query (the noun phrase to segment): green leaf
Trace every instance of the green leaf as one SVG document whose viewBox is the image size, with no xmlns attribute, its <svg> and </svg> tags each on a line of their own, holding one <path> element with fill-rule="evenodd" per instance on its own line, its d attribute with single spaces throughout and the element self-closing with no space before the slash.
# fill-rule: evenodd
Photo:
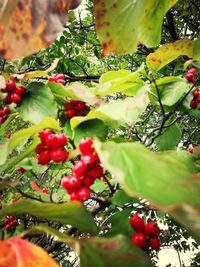
<svg viewBox="0 0 200 267">
<path fill-rule="evenodd" d="M 180 142 L 181 138 L 181 131 L 179 125 L 176 123 L 170 127 L 165 130 L 163 134 L 159 136 L 156 140 L 156 146 L 157 146 L 159 150 L 170 150 L 175 149 L 179 142 Z"/>
<path fill-rule="evenodd" d="M 101 120 L 95 119 L 94 120 L 90 120 L 82 123 L 78 125 L 79 126 L 75 129 L 75 133 L 74 140 L 76 145 L 78 144 L 81 139 L 85 137 L 89 137 L 94 138 L 92 137 L 97 137 L 102 140 L 105 140 L 106 136 L 107 136 L 108 128 Z"/>
<path fill-rule="evenodd" d="M 56 83 L 52 82 L 49 82 L 48 85 L 55 96 L 59 98 L 63 98 L 68 97 L 72 99 L 75 99 L 83 101 L 91 105 L 97 104 L 99 101 L 97 97 L 84 85 L 80 83 L 77 82 L 70 85 L 66 87 L 61 84 Z"/>
<path fill-rule="evenodd" d="M 121 235 L 119 235 L 112 238 L 94 238 L 86 239 L 80 242 L 80 261 L 81 267 L 87 267 L 91 266 L 100 267 L 128 267 L 132 266 L 143 267 L 148 267 L 152 266 L 151 262 L 147 255 L 143 251 L 132 244 L 130 240 Z"/>
<path fill-rule="evenodd" d="M 189 40 L 179 40 L 173 43 L 169 43 L 165 44 L 158 48 L 155 52 L 148 55 L 146 59 L 147 65 L 150 70 L 157 71 L 161 69 L 168 64 L 177 58 L 182 55 L 185 55 L 192 59 L 193 55 L 193 41 Z"/>
<path fill-rule="evenodd" d="M 183 203 L 188 203 L 200 206 L 199 189 L 200 191 L 200 181 L 193 177 L 197 170 L 194 160 L 188 152 L 182 151 L 165 152 L 159 153 L 152 152 L 139 143 L 125 143 L 117 144 L 112 142 L 102 143 L 96 141 L 95 144 L 98 154 L 104 167 L 113 174 L 118 181 L 122 184 L 125 191 L 129 196 L 140 196 L 155 204 L 160 207 L 165 207 L 179 205 Z"/>
<path fill-rule="evenodd" d="M 139 200 L 138 199 L 134 199 L 126 194 L 124 191 L 124 190 L 121 189 L 119 190 L 113 195 L 112 200 L 112 204 L 117 205 L 122 205 L 130 203 L 138 203 Z"/>
<path fill-rule="evenodd" d="M 103 96 L 107 94 L 111 94 L 117 92 L 122 92 L 129 96 L 132 96 L 136 94 L 139 89 L 145 85 L 145 83 L 138 77 L 138 73 L 132 73 L 126 70 L 122 70 L 118 71 L 110 71 L 102 75 L 99 81 L 99 84 L 93 92 L 97 95 Z"/>
<path fill-rule="evenodd" d="M 160 94 L 161 101 L 163 105 L 168 106 L 172 106 L 178 102 L 181 98 L 187 91 L 187 88 L 189 91 L 189 86 L 190 86 L 186 80 L 182 78 L 170 76 L 171 77 L 165 77 L 155 81 L 158 87 Z M 160 105 L 159 104 L 157 98 L 157 96 L 156 89 L 154 84 L 151 84 L 151 91 L 152 95 L 150 95 L 151 102 L 154 104 Z"/>
<path fill-rule="evenodd" d="M 79 202 L 75 201 L 68 203 L 60 204 L 48 203 L 44 203 L 36 201 L 28 200 L 21 200 L 13 204 L 4 208 L 0 212 L 0 216 L 2 217 L 5 215 L 18 215 L 27 214 L 40 217 L 70 225 L 77 228 L 81 231 L 93 234 L 97 234 L 97 228 L 93 218 L 91 214 L 87 210 L 84 205 Z"/>
<path fill-rule="evenodd" d="M 135 52 L 138 44 L 142 44 L 148 47 L 155 47 L 160 43 L 163 18 L 165 14 L 178 0 L 154 0 L 150 1 L 146 0 L 135 0 L 137 1 L 124 0 L 117 2 L 114 0 L 101 0 L 103 1 L 94 0 L 94 10 L 97 33 L 102 44 L 103 48 L 103 55 L 106 55 L 110 53 L 123 54 Z"/>
<path fill-rule="evenodd" d="M 146 90 L 143 90 L 143 92 L 135 97 L 133 98 L 126 98 L 125 100 L 121 100 L 111 101 L 108 103 L 104 104 L 97 108 L 92 110 L 84 117 L 75 117 L 71 119 L 70 123 L 73 130 L 79 125 L 84 122 L 90 120 L 98 119 L 103 121 L 103 122 L 109 126 L 114 127 L 123 126 L 127 124 L 132 124 L 136 122 L 141 114 L 145 109 L 148 105 L 149 101 Z"/>
<path fill-rule="evenodd" d="M 23 120 L 31 122 L 35 124 L 40 122 L 40 121 L 46 117 L 51 117 L 56 118 L 57 114 L 57 110 L 56 103 L 55 101 L 52 93 L 48 86 L 41 83 L 34 82 L 34 83 L 29 84 L 27 87 L 27 94 L 18 108 L 17 107 L 19 113 Z"/>
</svg>

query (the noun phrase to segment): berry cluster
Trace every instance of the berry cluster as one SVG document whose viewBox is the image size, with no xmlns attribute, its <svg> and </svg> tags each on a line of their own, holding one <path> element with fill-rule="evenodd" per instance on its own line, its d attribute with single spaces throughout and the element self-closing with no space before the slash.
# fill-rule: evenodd
<svg viewBox="0 0 200 267">
<path fill-rule="evenodd" d="M 196 75 L 196 69 L 194 68 L 190 68 L 192 69 L 189 69 L 185 76 L 186 79 L 190 82 L 195 83 L 196 79 L 195 77 Z"/>
<path fill-rule="evenodd" d="M 197 90 L 196 89 L 193 93 L 193 98 L 190 103 L 190 107 L 193 109 L 197 109 L 200 102 L 200 92 Z"/>
<path fill-rule="evenodd" d="M 63 134 L 54 134 L 52 131 L 48 130 L 44 130 L 40 132 L 39 133 L 39 138 L 40 136 L 41 143 L 36 146 L 35 150 L 38 155 L 38 163 L 42 165 L 48 164 L 51 160 L 57 163 L 61 163 L 65 162 L 68 158 L 68 153 L 64 146 L 66 145 L 67 141 L 67 137 Z"/>
<path fill-rule="evenodd" d="M 76 100 L 71 100 L 71 101 L 65 104 L 64 109 L 65 107 L 67 117 L 70 119 L 76 116 L 85 116 L 88 112 L 89 110 L 90 112 L 90 107 L 84 102 Z"/>
<path fill-rule="evenodd" d="M 73 176 L 66 176 L 62 178 L 61 182 L 61 186 L 64 187 L 70 196 L 70 201 L 72 201 L 76 200 L 81 202 L 86 200 L 90 198 L 90 187 L 98 177 L 99 179 L 103 174 L 103 168 L 101 167 L 99 158 L 93 146 L 93 141 L 89 138 L 85 138 L 80 141 L 79 145 L 79 149 L 82 155 L 81 159 L 75 163 L 72 170 L 73 172 Z"/>
<path fill-rule="evenodd" d="M 11 217 L 5 218 L 4 222 L 5 228 L 8 232 L 11 228 L 14 228 L 18 226 L 19 224 L 19 223 L 16 219 L 15 221 L 15 217 L 13 216 L 9 216 Z"/>
<path fill-rule="evenodd" d="M 130 218 L 129 222 L 131 226 L 135 231 L 135 234 L 132 236 L 131 241 L 131 242 L 137 246 L 142 249 L 150 247 L 153 251 L 154 250 L 158 251 L 160 248 L 160 241 L 159 237 L 160 233 L 160 229 L 157 223 L 155 222 L 149 222 L 145 224 L 143 219 L 137 214 L 136 214 Z"/>
<path fill-rule="evenodd" d="M 0 110 L 0 124 L 3 124 L 6 120 L 10 112 L 10 109 L 9 111 L 8 107 L 5 106 L 4 108 Z"/>
<path fill-rule="evenodd" d="M 64 84 L 64 78 L 65 78 L 63 74 L 58 74 L 56 75 L 48 78 L 49 83 L 50 82 L 54 82 L 57 83 Z"/>
<path fill-rule="evenodd" d="M 15 103 L 17 104 L 21 103 L 22 99 L 23 96 L 26 90 L 27 89 L 23 86 L 16 86 L 16 84 L 14 80 L 10 80 L 6 82 L 6 87 L 3 89 L 1 89 L 2 92 L 7 93 L 4 99 L 4 102 L 7 104 Z"/>
</svg>

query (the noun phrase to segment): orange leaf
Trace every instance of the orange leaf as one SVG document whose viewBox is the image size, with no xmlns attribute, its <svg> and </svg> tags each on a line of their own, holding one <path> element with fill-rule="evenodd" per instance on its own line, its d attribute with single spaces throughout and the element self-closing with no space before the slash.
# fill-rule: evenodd
<svg viewBox="0 0 200 267">
<path fill-rule="evenodd" d="M 41 267 L 45 266 L 58 267 L 59 265 L 41 248 L 29 242 L 17 237 L 18 238 L 11 238 L 5 241 L 0 241 L 0 267 Z"/>
<path fill-rule="evenodd" d="M 2 5 L 0 3 L 0 56 L 9 59 L 16 57 L 21 57 L 35 52 L 44 47 L 46 47 L 54 41 L 62 30 L 67 21 L 67 10 L 76 8 L 80 4 L 81 0 L 39 0 L 35 1 L 31 0 L 4 0 Z"/>
</svg>

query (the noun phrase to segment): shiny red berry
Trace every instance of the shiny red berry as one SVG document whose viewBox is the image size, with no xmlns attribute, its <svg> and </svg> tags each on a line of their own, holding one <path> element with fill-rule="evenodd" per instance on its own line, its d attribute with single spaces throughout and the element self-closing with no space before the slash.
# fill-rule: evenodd
<svg viewBox="0 0 200 267">
<path fill-rule="evenodd" d="M 51 159 L 55 162 L 57 163 L 61 162 L 65 162 L 68 158 L 69 153 L 63 148 L 57 148 L 52 150 L 51 149 L 50 155 Z"/>
<path fill-rule="evenodd" d="M 158 238 L 151 238 L 149 244 L 149 245 L 152 250 L 156 250 L 156 251 L 160 250 L 161 242 L 160 244 L 160 239 Z"/>
<path fill-rule="evenodd" d="M 198 107 L 199 101 L 195 99 L 193 99 L 190 103 L 190 107 L 193 109 L 197 109 Z"/>
<path fill-rule="evenodd" d="M 58 74 L 55 76 L 57 79 L 61 79 L 64 80 L 65 77 L 64 74 Z"/>
<path fill-rule="evenodd" d="M 3 115 L 7 115 L 10 114 L 10 111 L 6 105 L 3 109 Z"/>
<path fill-rule="evenodd" d="M 0 117 L 0 124 L 3 124 L 6 120 L 8 118 L 4 117 Z"/>
<path fill-rule="evenodd" d="M 25 169 L 23 167 L 19 166 L 18 165 L 17 169 L 19 172 L 23 174 L 25 171 Z"/>
<path fill-rule="evenodd" d="M 97 155 L 98 154 L 91 154 L 89 155 L 83 156 L 81 159 L 86 165 L 88 169 L 93 168 L 95 165 L 99 163 L 99 159 Z"/>
<path fill-rule="evenodd" d="M 76 176 L 64 176 L 61 181 L 61 186 L 65 188 L 67 190 L 74 191 L 80 188 L 81 184 L 81 182 L 82 182 L 80 178 Z"/>
<path fill-rule="evenodd" d="M 61 133 L 63 134 L 58 134 L 56 135 L 57 139 L 57 142 L 58 146 L 65 146 L 68 140 L 65 134 Z"/>
<path fill-rule="evenodd" d="M 195 90 L 193 93 L 194 99 L 198 99 L 199 98 L 199 94 L 198 90 Z"/>
<path fill-rule="evenodd" d="M 52 133 L 50 134 L 46 137 L 45 143 L 49 150 L 50 149 L 55 149 L 59 147 L 58 139 L 56 134 Z"/>
<path fill-rule="evenodd" d="M 35 151 L 38 155 L 39 154 L 43 151 L 46 150 L 45 146 L 41 143 L 37 145 L 35 149 Z"/>
<path fill-rule="evenodd" d="M 15 81 L 14 80 L 10 80 L 6 82 L 6 91 L 11 93 L 15 91 L 16 87 Z"/>
<path fill-rule="evenodd" d="M 77 199 L 81 202 L 82 202 L 90 198 L 90 189 L 87 187 L 81 187 L 76 193 Z"/>
<path fill-rule="evenodd" d="M 75 116 L 76 116 L 76 111 L 73 109 L 71 109 L 67 111 L 66 114 L 69 119 Z"/>
<path fill-rule="evenodd" d="M 40 132 L 39 131 L 39 136 L 41 140 L 41 141 L 45 146 L 46 144 L 46 140 L 49 135 L 52 134 L 52 131 L 47 129 L 48 130 L 44 130 Z"/>
<path fill-rule="evenodd" d="M 91 176 L 84 176 L 83 178 L 83 182 L 86 187 L 90 187 L 94 182 L 94 178 Z"/>
<path fill-rule="evenodd" d="M 99 164 L 97 165 L 91 169 L 89 170 L 87 174 L 93 177 L 94 179 L 99 178 L 103 175 L 103 169 Z"/>
<path fill-rule="evenodd" d="M 145 248 L 147 242 L 146 237 L 144 233 L 136 232 L 131 238 L 131 242 L 137 246 L 138 247 L 142 249 Z"/>
<path fill-rule="evenodd" d="M 73 110 L 74 105 L 70 102 L 68 103 L 66 103 L 64 107 L 66 111 L 69 110 L 73 109 L 71 110 Z"/>
<path fill-rule="evenodd" d="M 185 76 L 185 78 L 189 81 L 193 81 L 191 80 L 195 77 L 194 76 L 192 73 L 188 72 L 187 72 Z"/>
<path fill-rule="evenodd" d="M 73 170 L 74 175 L 77 175 L 75 176 L 80 177 L 84 175 L 87 171 L 88 170 L 86 165 L 82 160 L 78 160 L 80 161 L 77 161 L 73 167 L 72 172 Z"/>
<path fill-rule="evenodd" d="M 145 234 L 152 238 L 155 238 L 159 236 L 160 232 L 160 228 L 159 228 L 157 223 L 155 222 L 150 222 L 146 224 L 145 227 Z"/>
<path fill-rule="evenodd" d="M 24 86 L 18 86 L 17 88 L 16 86 L 15 92 L 16 94 L 23 95 L 25 93 L 26 89 Z"/>
<path fill-rule="evenodd" d="M 75 110 L 78 111 L 83 111 L 85 108 L 85 103 L 84 102 L 80 102 L 75 106 Z"/>
<path fill-rule="evenodd" d="M 16 93 L 12 93 L 11 96 L 11 101 L 17 104 L 19 104 L 22 100 L 21 96 L 20 95 Z"/>
<path fill-rule="evenodd" d="M 83 156 L 84 155 L 88 155 L 94 153 L 93 140 L 90 138 L 83 138 L 85 139 L 81 139 L 79 143 L 79 149 Z"/>
<path fill-rule="evenodd" d="M 7 134 L 5 135 L 7 139 L 10 139 L 11 138 L 11 134 Z"/>
<path fill-rule="evenodd" d="M 56 82 L 62 84 L 64 84 L 64 80 L 62 79 L 57 79 Z"/>
<path fill-rule="evenodd" d="M 8 225 L 5 226 L 5 230 L 8 231 L 12 228 L 11 227 L 9 223 Z"/>
<path fill-rule="evenodd" d="M 139 214 L 134 214 L 129 220 L 129 222 L 132 228 L 137 232 L 144 232 L 145 226 L 144 220 L 139 216 L 137 215 Z"/>
<path fill-rule="evenodd" d="M 42 191 L 42 193 L 47 194 L 49 194 L 49 190 L 47 188 L 43 188 Z"/>
<path fill-rule="evenodd" d="M 196 74 L 196 69 L 194 68 L 192 68 L 188 70 L 188 73 L 191 73 L 194 77 Z"/>
<path fill-rule="evenodd" d="M 47 150 L 43 151 L 38 155 L 38 163 L 42 165 L 45 165 L 49 163 L 51 159 L 50 154 L 51 153 Z"/>
<path fill-rule="evenodd" d="M 79 201 L 76 191 L 74 193 L 73 191 L 70 195 L 70 201 Z"/>
</svg>

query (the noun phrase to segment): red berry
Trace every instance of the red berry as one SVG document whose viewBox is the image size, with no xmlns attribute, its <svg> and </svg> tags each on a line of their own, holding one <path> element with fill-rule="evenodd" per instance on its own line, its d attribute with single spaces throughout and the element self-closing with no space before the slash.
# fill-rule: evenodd
<svg viewBox="0 0 200 267">
<path fill-rule="evenodd" d="M 160 248 L 161 242 L 160 244 L 160 239 L 158 238 L 151 238 L 150 241 L 149 245 L 152 250 L 154 250 L 158 251 Z"/>
<path fill-rule="evenodd" d="M 17 221 L 13 221 L 12 224 L 13 226 L 17 227 L 19 224 L 19 222 Z"/>
<path fill-rule="evenodd" d="M 189 69 L 187 73 L 189 73 L 193 74 L 194 77 L 196 74 L 196 69 L 194 68 L 190 68 L 192 69 Z"/>
<path fill-rule="evenodd" d="M 77 199 L 81 202 L 86 200 L 90 198 L 90 191 L 88 187 L 81 187 L 76 193 Z"/>
<path fill-rule="evenodd" d="M 7 139 L 10 139 L 11 138 L 11 134 L 7 134 L 5 135 Z"/>
<path fill-rule="evenodd" d="M 58 146 L 65 146 L 68 140 L 65 134 L 61 133 L 63 134 L 58 134 L 56 135 L 57 139 L 57 142 Z"/>
<path fill-rule="evenodd" d="M 94 182 L 94 178 L 91 176 L 87 176 L 83 177 L 83 182 L 86 187 L 90 187 Z"/>
<path fill-rule="evenodd" d="M 14 80 L 10 80 L 6 82 L 6 91 L 11 93 L 11 92 L 15 91 L 16 87 L 15 81 Z"/>
<path fill-rule="evenodd" d="M 13 102 L 17 104 L 19 104 L 22 100 L 21 96 L 20 95 L 16 93 L 12 93 L 11 96 L 12 103 Z"/>
<path fill-rule="evenodd" d="M 7 115 L 10 114 L 10 111 L 7 106 L 5 106 L 2 111 L 3 111 L 3 115 Z"/>
<path fill-rule="evenodd" d="M 14 203 L 18 201 L 18 199 L 17 198 L 13 198 L 12 201 L 12 203 Z"/>
<path fill-rule="evenodd" d="M 196 81 L 197 80 L 193 77 L 191 80 L 192 83 L 195 83 Z"/>
<path fill-rule="evenodd" d="M 10 216 L 9 218 L 10 222 L 14 220 L 16 218 L 14 216 Z"/>
<path fill-rule="evenodd" d="M 86 111 L 90 111 L 90 106 L 86 105 L 85 105 L 85 109 Z"/>
<path fill-rule="evenodd" d="M 93 167 L 97 164 L 99 163 L 99 159 L 97 155 L 98 154 L 94 155 L 96 154 L 92 154 L 84 156 L 80 159 L 86 164 L 86 165 L 88 169 L 92 168 Z"/>
<path fill-rule="evenodd" d="M 75 105 L 75 110 L 78 111 L 83 111 L 85 108 L 85 103 L 80 101 L 81 102 L 77 103 L 76 107 Z"/>
<path fill-rule="evenodd" d="M 129 220 L 129 222 L 132 228 L 137 232 L 144 232 L 145 226 L 144 220 L 139 216 L 137 215 L 139 214 L 134 214 Z"/>
<path fill-rule="evenodd" d="M 40 132 L 39 131 L 39 136 L 41 140 L 41 141 L 45 146 L 46 144 L 46 140 L 49 135 L 52 134 L 52 131 L 48 130 L 44 130 Z"/>
<path fill-rule="evenodd" d="M 10 223 L 10 219 L 9 218 L 5 218 L 4 220 L 4 224 L 6 224 Z"/>
<path fill-rule="evenodd" d="M 78 197 L 76 192 L 72 192 L 70 195 L 70 201 L 79 201 Z"/>
<path fill-rule="evenodd" d="M 0 124 L 2 124 L 6 121 L 7 117 L 0 117 Z"/>
<path fill-rule="evenodd" d="M 188 72 L 187 72 L 185 76 L 185 78 L 189 81 L 193 81 L 191 80 L 195 77 L 194 76 L 192 73 Z"/>
<path fill-rule="evenodd" d="M 194 150 L 194 148 L 190 146 L 188 149 L 188 152 L 192 154 L 193 154 Z"/>
<path fill-rule="evenodd" d="M 68 103 L 66 103 L 64 107 L 66 111 L 72 109 L 73 109 L 74 105 L 70 102 Z"/>
<path fill-rule="evenodd" d="M 62 79 L 57 79 L 56 82 L 62 84 L 64 84 L 64 80 Z"/>
<path fill-rule="evenodd" d="M 199 98 L 199 94 L 198 90 L 195 90 L 193 93 L 194 99 L 198 99 Z"/>
<path fill-rule="evenodd" d="M 46 137 L 45 143 L 49 150 L 50 149 L 55 149 L 59 147 L 58 139 L 56 134 L 52 133 L 50 134 Z"/>
<path fill-rule="evenodd" d="M 67 111 L 66 114 L 69 119 L 75 116 L 76 116 L 76 111 L 72 109 L 71 109 Z"/>
<path fill-rule="evenodd" d="M 136 232 L 131 238 L 131 242 L 137 246 L 142 249 L 145 248 L 147 242 L 145 234 L 143 233 Z"/>
<path fill-rule="evenodd" d="M 50 154 L 51 153 L 47 150 L 43 151 L 38 155 L 38 163 L 42 165 L 45 165 L 49 163 L 51 159 Z"/>
<path fill-rule="evenodd" d="M 12 103 L 11 96 L 7 94 L 4 99 L 3 99 L 6 104 L 11 104 Z"/>
<path fill-rule="evenodd" d="M 198 104 L 199 104 L 198 100 L 194 100 L 194 98 L 190 103 L 190 107 L 193 109 L 197 109 L 198 108 Z"/>
<path fill-rule="evenodd" d="M 73 170 L 74 175 L 78 176 L 76 177 L 80 177 L 82 176 L 86 173 L 87 169 L 87 167 L 85 163 L 81 160 L 79 161 L 77 161 L 73 167 L 72 172 Z"/>
<path fill-rule="evenodd" d="M 4 109 L 0 110 L 0 117 L 3 117 L 4 115 L 4 111 L 2 110 Z"/>
<path fill-rule="evenodd" d="M 43 151 L 46 150 L 44 145 L 41 143 L 37 145 L 35 149 L 35 151 L 38 155 L 39 154 Z"/>
<path fill-rule="evenodd" d="M 5 226 L 6 231 L 9 231 L 11 228 L 10 224 L 9 224 Z"/>
<path fill-rule="evenodd" d="M 43 188 L 42 191 L 42 193 L 47 194 L 49 194 L 49 190 L 47 188 Z"/>
<path fill-rule="evenodd" d="M 56 77 L 56 79 L 60 79 L 64 80 L 65 77 L 64 74 L 58 74 L 54 77 Z"/>
<path fill-rule="evenodd" d="M 67 151 L 63 148 L 57 148 L 55 149 L 50 152 L 50 156 L 53 161 L 57 163 L 61 162 L 65 162 L 68 158 L 68 154 L 69 155 Z"/>
<path fill-rule="evenodd" d="M 94 179 L 99 178 L 103 175 L 103 169 L 100 165 L 96 165 L 95 167 L 90 170 L 89 169 L 88 175 L 92 176 Z"/>
<path fill-rule="evenodd" d="M 56 80 L 56 78 L 54 77 L 49 77 L 48 80 L 50 82 L 55 82 Z"/>
<path fill-rule="evenodd" d="M 23 174 L 25 171 L 25 169 L 23 167 L 19 166 L 18 165 L 17 169 L 19 172 Z"/>
<path fill-rule="evenodd" d="M 85 138 L 81 140 L 80 139 L 79 145 L 79 149 L 83 156 L 84 155 L 88 155 L 94 153 L 93 142 L 94 141 L 90 138 Z"/>
<path fill-rule="evenodd" d="M 146 224 L 145 227 L 145 231 L 146 235 L 150 236 L 148 237 L 154 238 L 158 237 L 160 233 L 160 228 L 159 228 L 157 223 L 155 222 L 150 222 Z"/>
<path fill-rule="evenodd" d="M 61 181 L 61 186 L 65 188 L 67 190 L 74 191 L 80 188 L 81 184 L 81 182 L 82 182 L 80 178 L 76 176 L 64 176 Z"/>
<path fill-rule="evenodd" d="M 16 86 L 15 92 L 16 94 L 23 95 L 25 93 L 26 89 L 24 86 L 18 86 L 17 88 Z"/>
</svg>

